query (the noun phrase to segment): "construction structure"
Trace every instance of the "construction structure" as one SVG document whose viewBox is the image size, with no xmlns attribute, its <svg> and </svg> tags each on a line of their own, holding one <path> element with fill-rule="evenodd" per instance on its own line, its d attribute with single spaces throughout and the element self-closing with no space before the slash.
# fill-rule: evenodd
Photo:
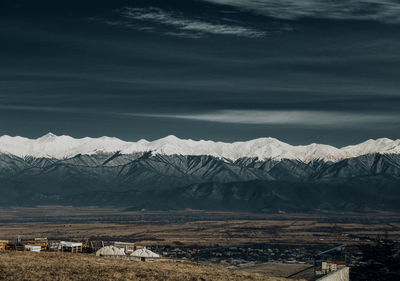
<svg viewBox="0 0 400 281">
<path fill-rule="evenodd" d="M 30 240 L 25 243 L 25 246 L 40 246 L 40 250 L 43 251 L 47 250 L 48 246 L 48 239 L 46 238 L 34 238 L 34 240 Z"/>
<path fill-rule="evenodd" d="M 24 244 L 21 244 L 17 242 L 18 243 L 12 242 L 8 243 L 5 247 L 5 250 L 18 251 L 25 251 L 26 249 Z"/>
<path fill-rule="evenodd" d="M 149 250 L 145 247 L 138 249 L 132 253 L 131 254 L 132 257 L 140 258 L 141 261 L 146 261 L 146 259 L 155 259 L 160 258 L 160 255 L 157 254 Z"/>
<path fill-rule="evenodd" d="M 90 250 L 91 252 L 95 252 L 105 246 L 103 241 L 90 241 L 89 244 L 90 246 Z"/>
<path fill-rule="evenodd" d="M 13 241 L 5 240 L 0 240 L 0 250 L 26 251 L 35 252 L 49 251 L 58 252 L 65 252 L 80 253 L 84 252 L 89 253 L 96 253 L 97 256 L 103 256 L 126 259 L 139 259 L 143 261 L 147 259 L 155 259 L 160 258 L 160 255 L 156 254 L 145 247 L 139 246 L 134 243 L 129 242 L 111 241 L 103 242 L 105 241 L 91 241 L 87 238 L 73 238 L 68 241 L 59 241 L 49 240 L 46 238 L 35 238 L 24 242 L 19 235 L 17 239 Z"/>
<path fill-rule="evenodd" d="M 0 240 L 0 250 L 6 250 L 6 246 L 9 244 L 9 240 Z"/>
<path fill-rule="evenodd" d="M 48 251 L 57 252 L 61 250 L 60 243 L 59 241 L 49 241 L 48 244 Z"/>
<path fill-rule="evenodd" d="M 76 252 L 74 253 L 82 252 L 83 250 L 83 244 L 79 242 L 71 242 L 61 241 L 59 245 L 59 249 L 63 252 L 64 251 L 69 251 L 73 253 Z"/>
<path fill-rule="evenodd" d="M 41 246 L 29 245 L 25 245 L 25 250 L 27 251 L 36 252 L 40 253 L 41 251 Z"/>
<path fill-rule="evenodd" d="M 69 240 L 72 242 L 77 243 L 81 243 L 82 245 L 82 251 L 85 252 L 92 252 L 91 249 L 90 242 L 89 244 L 89 239 L 87 238 L 73 238 Z"/>
<path fill-rule="evenodd" d="M 349 281 L 349 267 L 343 267 L 339 269 L 331 272 L 324 276 L 316 280 L 317 281 Z"/>
<path fill-rule="evenodd" d="M 125 253 L 120 249 L 114 246 L 106 246 L 96 251 L 96 256 L 104 256 L 108 257 L 117 256 L 125 256 Z"/>
<path fill-rule="evenodd" d="M 346 266 L 346 245 L 340 245 L 333 248 L 322 252 L 316 255 L 314 261 L 314 268 L 315 278 L 318 280 L 326 280 L 321 278 L 327 275 L 331 275 L 330 273 L 339 271 L 342 272 L 341 269 L 345 268 L 349 269 Z"/>
<path fill-rule="evenodd" d="M 113 245 L 114 246 L 124 251 L 125 254 L 129 254 L 137 250 L 137 247 L 135 243 L 123 242 L 114 242 Z"/>
</svg>

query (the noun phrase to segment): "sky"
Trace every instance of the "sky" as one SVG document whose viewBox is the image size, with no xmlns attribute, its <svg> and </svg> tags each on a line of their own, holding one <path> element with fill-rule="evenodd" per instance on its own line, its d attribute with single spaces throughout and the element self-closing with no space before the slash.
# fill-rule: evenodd
<svg viewBox="0 0 400 281">
<path fill-rule="evenodd" d="M 292 144 L 323 143 L 340 146 L 383 137 L 400 139 L 400 0 L 353 0 L 349 1 L 297 0 L 117 0 L 110 1 L 70 0 L 1 0 L 0 5 L 0 135 L 18 135 L 35 138 L 50 132 L 78 137 L 114 136 L 126 140 L 135 141 L 143 138 L 152 140 L 173 134 L 181 138 L 208 139 L 229 142 L 264 137 L 273 137 Z"/>
</svg>

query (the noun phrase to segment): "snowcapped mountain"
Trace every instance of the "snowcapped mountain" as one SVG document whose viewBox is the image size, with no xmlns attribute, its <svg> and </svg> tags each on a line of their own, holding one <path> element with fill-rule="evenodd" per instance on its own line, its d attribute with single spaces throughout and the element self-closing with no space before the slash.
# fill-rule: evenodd
<svg viewBox="0 0 400 281">
<path fill-rule="evenodd" d="M 211 210 L 232 210 L 266 212 L 281 210 L 294 211 L 313 211 L 322 209 L 334 211 L 383 210 L 400 211 L 400 141 L 387 139 L 369 140 L 357 145 L 340 148 L 318 144 L 303 146 L 293 146 L 272 138 L 262 138 L 244 142 L 227 143 L 207 141 L 182 140 L 172 135 L 152 142 L 144 140 L 130 142 L 108 137 L 75 139 L 69 136 L 59 136 L 48 134 L 37 139 L 5 136 L 0 137 L 0 206 L 62 205 L 88 205 L 162 210 L 193 208 Z"/>
<path fill-rule="evenodd" d="M 384 154 L 400 154 L 400 140 L 392 140 L 385 138 L 374 140 L 369 140 L 357 145 L 348 146 L 341 148 L 336 148 L 332 146 L 314 143 L 306 146 L 293 146 L 273 138 L 261 138 L 243 142 L 227 143 L 201 140 L 197 141 L 180 139 L 174 136 L 169 136 L 153 141 L 141 140 L 137 142 L 128 142 L 115 138 L 109 137 L 91 138 L 87 137 L 78 139 L 63 135 L 59 136 L 49 133 L 37 139 L 30 139 L 17 136 L 13 137 L 5 135 L 0 137 L 0 153 L 14 155 L 20 157 L 50 158 L 63 159 L 79 155 L 91 155 L 101 153 L 119 153 L 127 155 L 140 152 L 153 152 L 151 154 L 195 156 L 206 155 L 235 161 L 242 158 L 257 158 L 261 160 L 271 159 L 275 160 L 290 159 L 308 163 L 314 160 L 322 160 L 328 162 L 337 162 L 341 160 L 375 153 Z"/>
</svg>

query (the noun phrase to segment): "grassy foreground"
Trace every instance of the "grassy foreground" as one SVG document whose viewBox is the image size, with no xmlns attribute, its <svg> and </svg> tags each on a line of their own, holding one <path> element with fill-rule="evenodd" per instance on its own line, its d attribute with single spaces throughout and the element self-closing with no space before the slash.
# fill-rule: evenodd
<svg viewBox="0 0 400 281">
<path fill-rule="evenodd" d="M 176 281 L 183 280 L 217 280 L 221 281 L 230 280 L 258 280 L 279 281 L 288 280 L 283 278 L 274 278 L 259 274 L 228 270 L 218 266 L 214 267 L 199 266 L 192 264 L 171 261 L 145 262 L 112 259 L 97 257 L 93 255 L 64 253 L 41 253 L 19 252 L 0 252 L 0 280 L 172 280 Z"/>
</svg>

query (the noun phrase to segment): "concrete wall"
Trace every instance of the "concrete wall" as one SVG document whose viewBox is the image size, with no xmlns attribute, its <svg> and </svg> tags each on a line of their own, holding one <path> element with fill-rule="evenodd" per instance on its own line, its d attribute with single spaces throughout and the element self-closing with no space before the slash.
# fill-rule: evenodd
<svg viewBox="0 0 400 281">
<path fill-rule="evenodd" d="M 345 267 L 333 272 L 332 272 L 325 276 L 321 278 L 317 279 L 317 281 L 349 281 L 349 268 L 347 267 Z"/>
</svg>

